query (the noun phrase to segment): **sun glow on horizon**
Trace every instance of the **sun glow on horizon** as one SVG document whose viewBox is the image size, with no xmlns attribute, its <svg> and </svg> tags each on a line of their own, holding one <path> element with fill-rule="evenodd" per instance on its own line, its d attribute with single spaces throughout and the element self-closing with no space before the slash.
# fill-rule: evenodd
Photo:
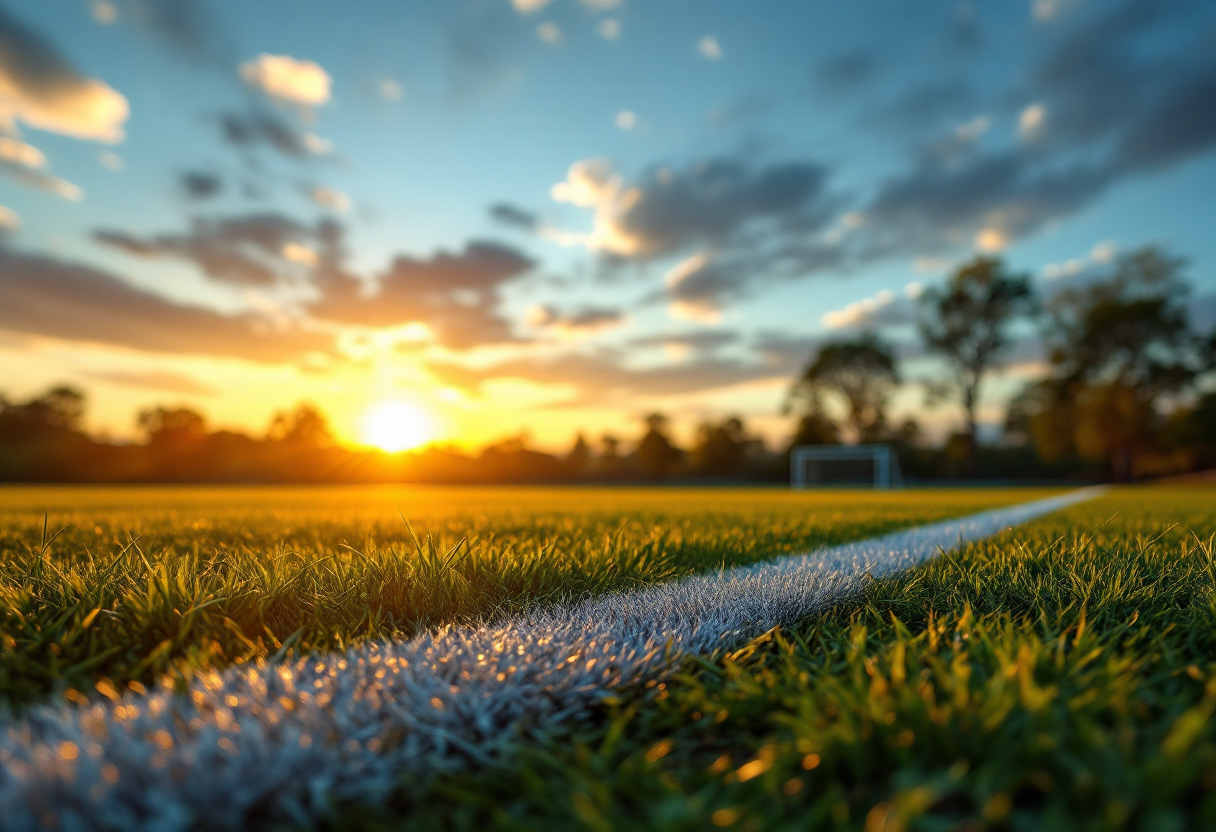
<svg viewBox="0 0 1216 832">
<path fill-rule="evenodd" d="M 432 420 L 428 413 L 417 405 L 404 401 L 396 400 L 381 403 L 368 412 L 363 423 L 362 439 L 367 444 L 391 453 L 413 449 L 433 439 L 434 431 Z"/>
</svg>

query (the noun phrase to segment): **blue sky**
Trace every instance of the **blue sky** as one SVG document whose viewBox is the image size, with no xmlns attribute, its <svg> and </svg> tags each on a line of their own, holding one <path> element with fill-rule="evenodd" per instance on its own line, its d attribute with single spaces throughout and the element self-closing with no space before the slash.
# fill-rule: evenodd
<svg viewBox="0 0 1216 832">
<path fill-rule="evenodd" d="M 304 398 L 319 403 L 352 441 L 370 407 L 401 398 L 429 415 L 432 438 L 475 444 L 527 429 L 539 445 L 563 446 L 577 429 L 635 434 L 639 413 L 664 408 L 685 434 L 702 418 L 738 412 L 775 441 L 789 425 L 777 412 L 791 377 L 822 340 L 876 328 L 900 344 L 913 379 L 936 372 L 914 345 L 913 295 L 977 252 L 996 253 L 1035 276 L 1045 293 L 1071 273 L 1099 273 L 1119 254 L 1153 242 L 1189 259 L 1198 326 L 1216 324 L 1216 8 L 1201 2 L 1043 0 L 1021 3 L 535 0 L 452 2 L 1 2 L 0 8 L 0 192 L 0 357 L 4 392 L 19 398 L 60 380 L 88 389 L 94 428 L 127 435 L 136 409 L 168 400 L 202 408 L 219 425 L 259 431 L 275 409 Z M 1022 345 L 987 395 L 985 417 L 998 421 L 1002 401 L 1042 367 L 1031 343 Z M 925 413 L 913 385 L 896 404 L 940 432 L 958 421 L 948 407 Z"/>
</svg>

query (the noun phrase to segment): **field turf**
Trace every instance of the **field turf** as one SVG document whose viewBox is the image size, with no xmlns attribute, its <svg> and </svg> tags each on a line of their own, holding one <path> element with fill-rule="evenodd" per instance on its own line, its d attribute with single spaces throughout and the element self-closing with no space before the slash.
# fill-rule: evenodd
<svg viewBox="0 0 1216 832">
<path fill-rule="evenodd" d="M 477 829 L 818 829 L 897 830 L 1216 829 L 1216 489 L 1150 487 L 1121 489 L 867 586 L 862 597 L 724 653 L 688 658 L 665 684 L 616 692 L 596 713 L 556 734 L 525 736 L 496 764 L 462 773 L 403 780 L 387 806 L 340 805 L 329 820 L 334 830 Z M 328 650 L 368 638 L 408 636 L 427 626 L 504 615 L 522 607 L 766 558 L 1044 496 L 1035 490 L 792 494 L 785 491 L 357 489 L 53 489 L 0 490 L 0 698 L 15 709 L 94 687 L 147 684 L 164 673 L 187 679 L 196 669 L 304 650 Z"/>
<path fill-rule="evenodd" d="M 52 695 L 75 699 L 78 692 L 149 684 L 169 673 L 182 682 L 199 670 L 292 653 L 336 650 L 370 638 L 405 638 L 431 626 L 495 618 L 534 604 L 577 597 L 833 544 L 1033 498 L 1047 492 L 971 491 L 794 494 L 784 490 L 332 488 L 29 488 L 0 488 L 0 706 L 19 708 Z"/>
<path fill-rule="evenodd" d="M 718 656 L 689 658 L 669 683 L 624 693 L 567 736 L 531 739 L 499 767 L 458 777 L 404 783 L 389 812 L 344 807 L 334 817 L 334 829 L 659 829 L 1054 830 L 1180 830 L 1216 828 L 1216 489 L 1123 489 L 869 586 L 864 598 Z"/>
</svg>

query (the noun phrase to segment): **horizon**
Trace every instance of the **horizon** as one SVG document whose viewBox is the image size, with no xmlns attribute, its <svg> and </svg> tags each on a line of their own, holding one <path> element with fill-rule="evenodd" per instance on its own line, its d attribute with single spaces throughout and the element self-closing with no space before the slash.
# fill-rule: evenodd
<svg viewBox="0 0 1216 832">
<path fill-rule="evenodd" d="M 772 447 L 794 431 L 780 409 L 794 379 L 825 340 L 875 331 L 892 343 L 912 382 L 935 380 L 943 370 L 916 337 L 916 298 L 977 254 L 998 255 L 1045 294 L 1103 276 L 1119 256 L 1153 244 L 1187 260 L 1191 323 L 1204 334 L 1216 328 L 1216 107 L 1216 10 L 1210 4 L 1044 0 L 1007 5 L 866 3 L 845 9 L 788 4 L 759 15 L 733 2 L 643 4 L 626 0 L 479 0 L 431 7 L 368 2 L 355 15 L 324 4 L 120 1 L 39 3 L 0 3 L 0 335 L 4 394 L 21 401 L 63 382 L 87 392 L 89 432 L 134 440 L 139 410 L 167 403 L 206 412 L 210 427 L 262 435 L 275 412 L 308 400 L 329 416 L 340 444 L 480 447 L 526 432 L 536 448 L 564 453 L 577 433 L 638 435 L 645 412 L 669 413 L 677 443 L 686 445 L 699 422 L 737 414 Z M 1047 369 L 1037 333 L 1023 324 L 1002 373 L 986 385 L 979 419 L 990 436 L 1012 395 Z M 895 396 L 892 422 L 914 415 L 936 442 L 962 425 L 957 406 L 925 406 L 922 385 L 913 382 Z M 415 420 L 409 437 L 391 430 L 370 442 L 377 423 Z"/>
</svg>

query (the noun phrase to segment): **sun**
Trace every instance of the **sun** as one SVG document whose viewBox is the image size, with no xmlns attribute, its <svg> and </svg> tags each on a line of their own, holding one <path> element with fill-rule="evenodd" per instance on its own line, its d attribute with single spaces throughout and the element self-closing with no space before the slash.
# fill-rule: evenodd
<svg viewBox="0 0 1216 832">
<path fill-rule="evenodd" d="M 388 452 L 397 452 L 414 448 L 429 441 L 433 435 L 433 426 L 427 413 L 416 405 L 401 401 L 388 401 L 378 405 L 368 412 L 363 423 L 363 440 L 368 444 Z"/>
</svg>

